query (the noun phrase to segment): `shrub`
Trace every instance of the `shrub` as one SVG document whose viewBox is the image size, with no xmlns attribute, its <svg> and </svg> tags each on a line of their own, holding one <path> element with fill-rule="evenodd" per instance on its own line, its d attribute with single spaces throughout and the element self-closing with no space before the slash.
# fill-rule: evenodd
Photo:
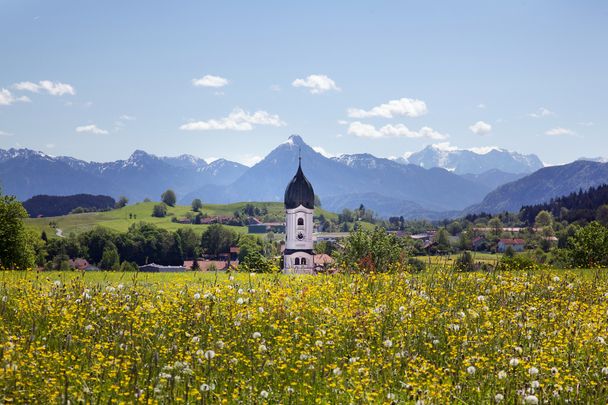
<svg viewBox="0 0 608 405">
<path fill-rule="evenodd" d="M 154 217 L 160 217 L 158 218 L 165 217 L 167 214 L 167 206 L 165 203 L 162 203 L 154 205 L 152 215 Z"/>
</svg>

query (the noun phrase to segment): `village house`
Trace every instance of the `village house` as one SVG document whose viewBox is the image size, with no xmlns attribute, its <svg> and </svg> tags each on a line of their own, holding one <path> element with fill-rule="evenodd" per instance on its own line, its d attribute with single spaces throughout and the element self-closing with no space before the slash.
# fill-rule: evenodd
<svg viewBox="0 0 608 405">
<path fill-rule="evenodd" d="M 497 251 L 503 253 L 506 251 L 509 246 L 516 252 L 523 252 L 525 244 L 525 239 L 507 238 L 504 239 L 500 239 L 497 246 Z"/>
</svg>

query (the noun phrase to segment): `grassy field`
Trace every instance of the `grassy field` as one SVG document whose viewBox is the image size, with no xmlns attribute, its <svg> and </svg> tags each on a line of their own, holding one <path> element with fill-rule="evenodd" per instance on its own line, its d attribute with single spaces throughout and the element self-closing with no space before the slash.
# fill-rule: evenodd
<svg viewBox="0 0 608 405">
<path fill-rule="evenodd" d="M 196 273 L 166 274 L 4 272 L 0 273 L 0 403 L 284 403 L 510 403 L 606 403 L 608 399 L 608 292 L 607 269 L 586 276 L 568 271 L 544 270 L 535 272 L 457 273 L 442 270 L 415 274 L 300 276 Z"/>
<path fill-rule="evenodd" d="M 123 208 L 105 212 L 73 214 L 63 216 L 42 218 L 31 218 L 26 220 L 27 225 L 40 231 L 45 230 L 48 236 L 55 236 L 55 230 L 48 224 L 52 222 L 67 235 L 73 232 L 77 234 L 90 230 L 97 226 L 103 226 L 121 232 L 126 232 L 130 225 L 139 221 L 149 222 L 168 230 L 176 230 L 180 228 L 191 228 L 200 235 L 208 225 L 200 225 L 182 224 L 171 222 L 171 217 L 183 218 L 191 210 L 191 206 L 182 206 L 168 207 L 168 216 L 163 218 L 152 217 L 152 212 L 155 202 L 130 204 Z M 247 202 L 228 204 L 205 204 L 201 211 L 210 216 L 231 216 L 234 212 L 243 209 Z M 269 214 L 284 215 L 284 207 L 282 203 L 251 203 L 258 207 L 267 207 Z M 336 218 L 336 214 L 325 211 L 321 209 L 316 209 L 317 216 L 322 213 L 328 218 Z M 233 226 L 232 229 L 240 233 L 247 233 L 247 227 Z M 128 218 L 131 213 L 136 218 Z"/>
</svg>

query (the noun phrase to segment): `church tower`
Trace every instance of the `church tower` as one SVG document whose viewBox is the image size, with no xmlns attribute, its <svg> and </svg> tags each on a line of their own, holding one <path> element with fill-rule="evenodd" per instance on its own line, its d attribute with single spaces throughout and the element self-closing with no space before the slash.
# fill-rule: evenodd
<svg viewBox="0 0 608 405">
<path fill-rule="evenodd" d="M 284 203 L 286 211 L 286 238 L 284 254 L 284 272 L 295 274 L 310 274 L 314 272 L 313 230 L 314 191 L 310 183 L 303 173 L 301 166 L 301 158 L 299 158 L 299 164 L 297 172 L 287 187 L 285 192 Z"/>
</svg>

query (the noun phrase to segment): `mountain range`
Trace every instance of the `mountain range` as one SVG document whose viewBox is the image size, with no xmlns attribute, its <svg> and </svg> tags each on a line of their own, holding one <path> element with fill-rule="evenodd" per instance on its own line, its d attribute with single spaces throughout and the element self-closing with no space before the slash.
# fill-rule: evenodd
<svg viewBox="0 0 608 405">
<path fill-rule="evenodd" d="M 161 157 L 137 150 L 126 160 L 102 163 L 84 161 L 64 156 L 56 157 L 26 149 L 0 150 L 0 182 L 4 193 L 16 195 L 21 201 L 38 194 L 61 195 L 84 193 L 126 196 L 132 201 L 140 201 L 145 198 L 158 199 L 161 193 L 170 187 L 175 191 L 181 204 L 188 204 L 196 197 L 207 203 L 227 203 L 241 201 L 282 201 L 285 187 L 297 169 L 299 155 L 302 160 L 302 168 L 311 182 L 325 209 L 338 212 L 345 208 L 354 208 L 362 204 L 383 216 L 403 216 L 408 219 L 417 218 L 437 219 L 456 216 L 463 212 L 518 210 L 522 204 L 532 204 L 573 191 L 572 187 L 597 185 L 608 181 L 601 163 L 579 161 L 566 165 L 569 169 L 543 168 L 539 157 L 494 149 L 481 153 L 465 150 L 447 150 L 438 146 L 430 146 L 404 159 L 393 160 L 366 154 L 352 154 L 329 158 L 315 151 L 298 136 L 294 135 L 274 149 L 262 160 L 252 167 L 222 159 L 209 163 L 195 156 Z M 564 182 L 564 176 L 573 179 Z"/>
<path fill-rule="evenodd" d="M 534 154 L 526 155 L 497 148 L 489 148 L 482 153 L 471 150 L 461 150 L 449 147 L 440 144 L 436 145 L 430 145 L 418 152 L 411 154 L 406 158 L 397 159 L 402 163 L 410 163 L 426 168 L 440 167 L 458 174 L 481 174 L 493 170 L 497 170 L 501 172 L 518 174 L 525 173 L 531 173 L 543 167 L 541 160 Z"/>
</svg>

